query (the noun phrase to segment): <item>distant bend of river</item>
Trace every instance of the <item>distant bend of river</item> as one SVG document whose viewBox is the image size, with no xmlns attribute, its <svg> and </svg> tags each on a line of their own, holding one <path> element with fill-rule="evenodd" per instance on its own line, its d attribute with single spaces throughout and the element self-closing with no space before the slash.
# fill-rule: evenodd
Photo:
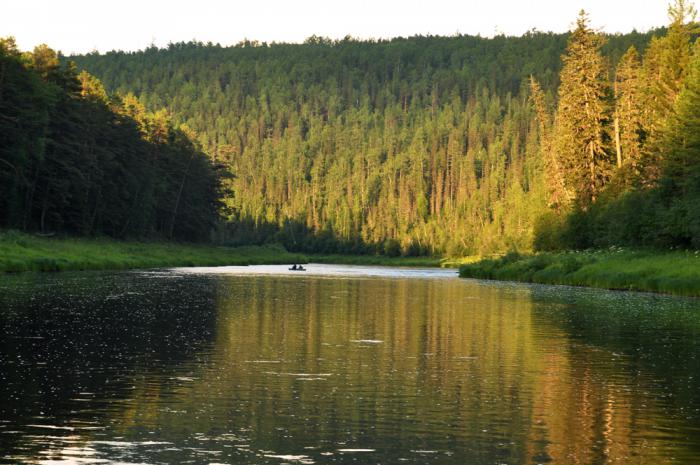
<svg viewBox="0 0 700 465">
<path fill-rule="evenodd" d="M 0 463 L 41 464 L 399 464 L 700 464 L 700 300 L 624 292 L 462 280 L 451 270 L 311 265 L 302 273 L 279 266 L 179 269 L 146 271 L 0 275 Z"/>
</svg>

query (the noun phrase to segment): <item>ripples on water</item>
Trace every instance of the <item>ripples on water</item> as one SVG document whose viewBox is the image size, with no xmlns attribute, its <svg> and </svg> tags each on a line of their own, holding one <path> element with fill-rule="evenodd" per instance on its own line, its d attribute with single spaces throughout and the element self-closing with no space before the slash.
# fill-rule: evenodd
<svg viewBox="0 0 700 465">
<path fill-rule="evenodd" d="M 583 464 L 700 464 L 700 304 L 698 300 L 578 289 L 475 282 L 455 279 L 455 271 L 309 265 L 307 272 L 289 272 L 286 267 L 183 269 L 151 272 L 38 274 L 0 277 L 0 462 L 51 464 L 115 463 L 276 464 L 288 463 Z"/>
</svg>

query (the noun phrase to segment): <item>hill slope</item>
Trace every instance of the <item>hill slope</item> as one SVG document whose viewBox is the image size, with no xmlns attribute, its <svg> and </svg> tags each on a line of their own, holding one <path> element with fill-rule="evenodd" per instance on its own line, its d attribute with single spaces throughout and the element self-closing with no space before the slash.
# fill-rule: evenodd
<svg viewBox="0 0 700 465">
<path fill-rule="evenodd" d="M 222 236 L 230 242 L 262 242 L 273 237 L 294 250 L 357 252 L 379 249 L 389 253 L 487 253 L 508 248 L 530 248 L 534 220 L 545 208 L 538 126 L 528 97 L 527 80 L 533 74 L 543 86 L 551 109 L 568 35 L 532 33 L 520 38 L 422 37 L 376 42 L 349 40 L 334 42 L 313 36 L 303 45 L 246 43 L 226 48 L 211 44 L 181 43 L 134 53 L 115 52 L 70 57 L 101 80 L 110 91 L 136 94 L 148 109 L 168 108 L 177 123 L 185 123 L 198 132 L 202 145 L 235 175 L 230 182 L 231 194 L 226 200 L 232 222 Z M 631 44 L 643 50 L 652 34 L 634 34 L 610 37 L 604 51 L 612 66 Z"/>
</svg>

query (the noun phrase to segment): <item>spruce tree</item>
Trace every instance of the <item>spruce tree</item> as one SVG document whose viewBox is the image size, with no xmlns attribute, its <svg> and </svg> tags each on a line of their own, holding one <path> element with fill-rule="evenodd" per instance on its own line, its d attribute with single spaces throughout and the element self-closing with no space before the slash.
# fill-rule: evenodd
<svg viewBox="0 0 700 465">
<path fill-rule="evenodd" d="M 535 78 L 531 75 L 530 84 L 531 100 L 534 107 L 537 118 L 539 129 L 539 143 L 545 179 L 545 186 L 547 194 L 547 203 L 549 207 L 555 210 L 560 210 L 568 206 L 572 198 L 571 192 L 566 189 L 565 181 L 560 159 L 554 151 L 552 145 L 552 125 L 550 113 L 548 110 L 546 99 L 541 87 Z"/>
<path fill-rule="evenodd" d="M 675 0 L 668 10 L 670 24 L 668 34 L 664 37 L 657 77 L 653 84 L 653 92 L 658 98 L 659 111 L 665 115 L 672 111 L 686 74 L 690 58 L 692 26 L 696 16 L 696 11 L 691 2 L 684 0 Z"/>
<path fill-rule="evenodd" d="M 596 201 L 600 191 L 610 176 L 612 168 L 610 151 L 611 91 L 606 78 L 607 72 L 600 50 L 604 42 L 603 37 L 590 28 L 587 14 L 581 10 L 574 30 L 569 40 L 565 54 L 562 58 L 563 66 L 560 77 L 559 100 L 555 124 L 555 135 L 554 148 L 562 166 L 567 187 L 574 192 L 579 206 L 583 208 Z"/>
<path fill-rule="evenodd" d="M 664 175 L 667 180 L 679 189 L 681 195 L 685 195 L 692 190 L 700 192 L 700 46 L 697 46 L 688 74 L 678 98 L 675 108 L 665 132 L 664 142 L 668 149 L 668 155 L 664 164 Z"/>
<path fill-rule="evenodd" d="M 641 156 L 642 146 L 646 137 L 644 125 L 644 102 L 642 93 L 641 70 L 641 61 L 636 48 L 631 47 L 621 59 L 616 71 L 615 84 L 615 97 L 616 101 L 615 114 L 615 142 L 618 168 L 625 166 L 635 170 Z"/>
<path fill-rule="evenodd" d="M 645 55 L 644 63 L 645 85 L 644 90 L 645 94 L 644 98 L 647 109 L 645 123 L 648 140 L 642 158 L 644 180 L 651 185 L 657 181 L 662 170 L 663 160 L 667 154 L 664 135 L 686 75 L 691 55 L 690 50 L 696 12 L 692 4 L 685 0 L 675 0 L 668 10 L 670 24 L 666 37 L 653 39 Z"/>
</svg>

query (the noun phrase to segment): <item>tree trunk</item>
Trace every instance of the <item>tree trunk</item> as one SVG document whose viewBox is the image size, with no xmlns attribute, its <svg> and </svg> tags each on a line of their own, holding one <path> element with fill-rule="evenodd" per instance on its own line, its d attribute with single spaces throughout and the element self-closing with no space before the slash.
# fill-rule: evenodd
<svg viewBox="0 0 700 465">
<path fill-rule="evenodd" d="M 596 199 L 596 180 L 595 157 L 595 152 L 593 144 L 590 144 L 589 147 L 590 157 L 589 161 L 590 177 L 590 185 L 591 203 L 595 203 Z"/>
<path fill-rule="evenodd" d="M 620 168 L 622 167 L 622 159 L 621 140 L 619 122 L 619 117 L 615 115 L 614 121 L 615 139 L 617 159 L 617 167 Z"/>
<path fill-rule="evenodd" d="M 181 197 L 187 177 L 188 176 L 191 163 L 194 157 L 194 151 L 189 159 L 184 173 L 181 181 L 171 219 L 168 237 L 172 239 L 175 223 Z"/>
</svg>

